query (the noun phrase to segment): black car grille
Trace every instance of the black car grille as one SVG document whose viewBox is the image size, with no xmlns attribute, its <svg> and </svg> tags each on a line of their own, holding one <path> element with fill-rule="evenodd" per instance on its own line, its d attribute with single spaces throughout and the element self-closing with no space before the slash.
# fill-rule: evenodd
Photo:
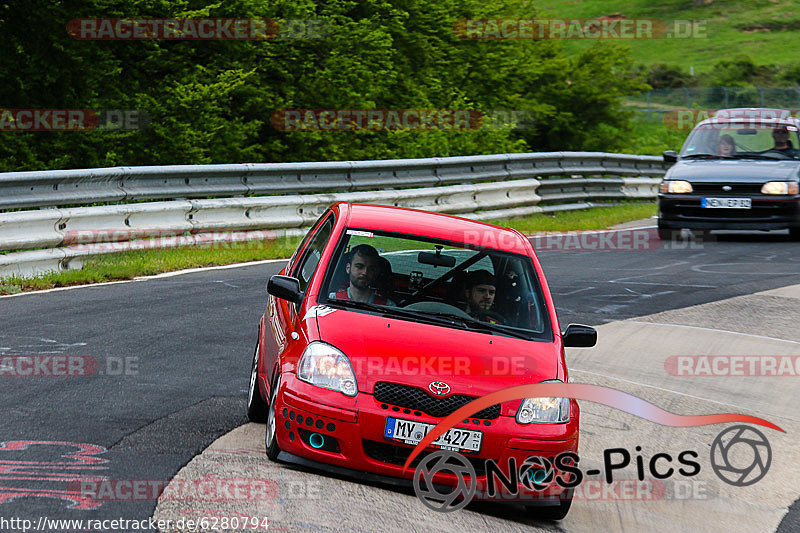
<svg viewBox="0 0 800 533">
<path fill-rule="evenodd" d="M 373 460 L 394 465 L 403 465 L 411 453 L 414 448 L 410 447 L 400 446 L 382 442 L 364 439 L 362 444 L 365 454 Z M 476 476 L 481 477 L 486 475 L 485 459 L 473 457 L 466 457 L 475 468 Z M 411 468 L 416 468 L 419 464 L 430 452 L 422 452 L 411 462 Z"/>
<path fill-rule="evenodd" d="M 755 195 L 761 195 L 761 189 L 764 183 L 738 183 L 722 182 L 718 183 L 692 182 L 693 194 L 713 195 L 715 197 L 737 196 L 742 195 L 750 196 Z M 731 188 L 729 191 L 722 190 L 725 185 Z"/>
<path fill-rule="evenodd" d="M 423 389 L 411 386 L 385 382 L 377 382 L 374 389 L 374 396 L 377 401 L 396 406 L 420 411 L 430 416 L 438 418 L 448 416 L 461 407 L 478 398 L 476 396 L 454 395 L 438 398 L 431 395 Z M 495 404 L 473 415 L 472 418 L 487 419 L 497 419 L 500 415 L 500 404 Z"/>
</svg>

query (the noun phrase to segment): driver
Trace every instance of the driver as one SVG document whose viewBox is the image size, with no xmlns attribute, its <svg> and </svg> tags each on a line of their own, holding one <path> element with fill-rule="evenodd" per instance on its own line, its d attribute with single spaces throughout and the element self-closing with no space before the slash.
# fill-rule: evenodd
<svg viewBox="0 0 800 533">
<path fill-rule="evenodd" d="M 775 145 L 771 150 L 779 151 L 792 156 L 796 156 L 799 152 L 793 148 L 791 141 L 789 139 L 789 129 L 785 126 L 779 126 L 773 129 L 772 135 L 775 143 Z"/>
<path fill-rule="evenodd" d="M 494 303 L 496 292 L 496 281 L 494 275 L 484 269 L 471 272 L 467 275 L 465 293 L 467 302 L 465 311 L 473 317 L 483 321 L 495 324 L 503 324 L 505 321 L 501 315 L 490 310 Z"/>
<path fill-rule="evenodd" d="M 360 244 L 351 251 L 350 258 L 346 265 L 346 270 L 349 280 L 349 286 L 334 293 L 330 293 L 329 298 L 333 298 L 345 300 L 351 300 L 379 305 L 397 306 L 395 302 L 378 293 L 373 287 L 381 271 L 381 260 L 380 256 L 375 248 L 366 244 Z"/>
</svg>

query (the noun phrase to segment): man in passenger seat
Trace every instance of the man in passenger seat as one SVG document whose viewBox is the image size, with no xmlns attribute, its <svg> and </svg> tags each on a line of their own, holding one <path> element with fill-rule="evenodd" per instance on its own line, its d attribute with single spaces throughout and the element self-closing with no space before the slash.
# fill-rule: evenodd
<svg viewBox="0 0 800 533">
<path fill-rule="evenodd" d="M 375 248 L 366 244 L 360 244 L 351 250 L 350 259 L 346 265 L 346 270 L 350 284 L 345 288 L 329 294 L 329 298 L 336 299 L 351 300 L 379 305 L 396 306 L 395 302 L 378 293 L 374 287 L 383 266 L 383 261 Z"/>
</svg>

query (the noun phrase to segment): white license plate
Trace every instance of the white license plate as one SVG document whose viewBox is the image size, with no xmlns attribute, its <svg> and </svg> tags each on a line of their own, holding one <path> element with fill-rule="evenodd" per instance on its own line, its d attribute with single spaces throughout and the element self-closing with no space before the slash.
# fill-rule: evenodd
<svg viewBox="0 0 800 533">
<path fill-rule="evenodd" d="M 385 437 L 402 442 L 416 446 L 435 425 L 396 418 L 387 418 L 384 434 Z M 441 448 L 454 451 L 465 450 L 475 452 L 480 451 L 483 432 L 459 428 L 452 428 L 435 440 L 432 444 Z"/>
<path fill-rule="evenodd" d="M 751 209 L 752 205 L 752 200 L 749 198 L 702 198 L 701 203 L 701 208 L 723 208 L 746 209 Z"/>
</svg>

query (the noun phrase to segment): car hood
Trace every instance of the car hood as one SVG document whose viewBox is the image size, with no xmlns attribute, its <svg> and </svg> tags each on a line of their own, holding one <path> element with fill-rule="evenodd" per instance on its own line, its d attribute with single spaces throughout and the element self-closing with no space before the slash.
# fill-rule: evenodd
<svg viewBox="0 0 800 533">
<path fill-rule="evenodd" d="M 449 385 L 453 394 L 484 395 L 510 386 L 538 382 L 558 377 L 561 360 L 560 345 L 555 342 L 528 341 L 499 335 L 486 334 L 345 310 L 327 308 L 316 314 L 320 339 L 342 350 L 349 358 L 354 367 L 359 391 L 372 393 L 376 382 L 385 381 L 415 386 L 427 390 L 432 381 L 443 381 Z"/>
<path fill-rule="evenodd" d="M 682 160 L 671 167 L 665 178 L 670 179 L 678 179 L 693 182 L 724 182 L 739 183 L 756 182 L 761 183 L 772 180 L 785 180 L 796 179 L 800 170 L 800 161 L 792 160 L 777 160 L 773 161 L 761 160 L 715 160 Z"/>
</svg>

